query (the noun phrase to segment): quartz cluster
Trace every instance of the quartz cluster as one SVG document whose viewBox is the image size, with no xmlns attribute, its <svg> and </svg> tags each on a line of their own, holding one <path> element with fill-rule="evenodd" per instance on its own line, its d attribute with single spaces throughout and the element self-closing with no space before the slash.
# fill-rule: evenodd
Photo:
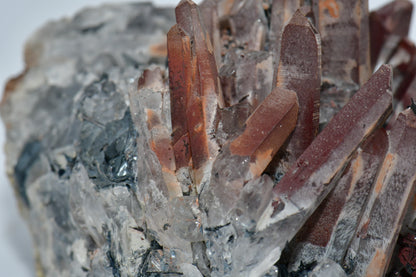
<svg viewBox="0 0 416 277">
<path fill-rule="evenodd" d="M 366 0 L 205 0 L 199 6 L 189 0 L 182 0 L 173 12 L 143 4 L 111 6 L 81 12 L 71 22 L 49 25 L 40 31 L 27 45 L 27 69 L 22 76 L 9 82 L 1 111 L 8 128 L 8 167 L 21 207 L 34 236 L 40 276 L 281 276 L 412 276 L 416 269 L 416 205 L 414 198 L 416 179 L 416 96 L 416 46 L 406 38 L 413 6 L 408 0 L 397 0 L 369 14 Z"/>
</svg>

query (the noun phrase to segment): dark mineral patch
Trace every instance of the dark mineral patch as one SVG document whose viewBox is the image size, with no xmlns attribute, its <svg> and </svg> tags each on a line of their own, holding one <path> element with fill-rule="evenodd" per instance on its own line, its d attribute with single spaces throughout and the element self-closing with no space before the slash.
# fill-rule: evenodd
<svg viewBox="0 0 416 277">
<path fill-rule="evenodd" d="M 23 202 L 29 207 L 30 205 L 26 190 L 26 181 L 28 172 L 32 166 L 37 160 L 42 150 L 42 145 L 39 140 L 35 140 L 30 142 L 26 143 L 18 159 L 17 163 L 14 168 L 14 176 L 16 183 L 18 191 Z"/>
<path fill-rule="evenodd" d="M 88 170 L 88 175 L 97 186 L 98 189 L 107 188 L 118 185 L 136 187 L 134 173 L 136 169 L 137 151 L 136 143 L 137 133 L 134 129 L 129 111 L 126 111 L 124 117 L 120 120 L 110 122 L 103 126 L 96 122 L 86 121 L 83 122 L 80 137 L 80 160 Z"/>
</svg>

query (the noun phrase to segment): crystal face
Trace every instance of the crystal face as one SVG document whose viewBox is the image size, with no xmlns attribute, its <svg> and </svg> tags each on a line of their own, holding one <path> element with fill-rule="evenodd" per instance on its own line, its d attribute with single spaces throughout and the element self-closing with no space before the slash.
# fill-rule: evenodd
<svg viewBox="0 0 416 277">
<path fill-rule="evenodd" d="M 108 6 L 81 12 L 72 20 L 46 26 L 28 44 L 27 53 L 38 53 L 20 78 L 9 83 L 0 111 L 8 129 L 8 170 L 15 186 L 22 211 L 33 233 L 41 274 L 47 276 L 383 276 L 405 276 L 416 270 L 412 262 L 416 233 L 414 186 L 416 182 L 416 117 L 414 100 L 416 96 L 416 47 L 407 38 L 412 7 L 409 1 L 395 1 L 369 14 L 365 0 L 264 1 L 260 0 L 205 0 L 199 6 L 189 0 L 182 0 L 174 11 L 143 4 Z"/>
</svg>

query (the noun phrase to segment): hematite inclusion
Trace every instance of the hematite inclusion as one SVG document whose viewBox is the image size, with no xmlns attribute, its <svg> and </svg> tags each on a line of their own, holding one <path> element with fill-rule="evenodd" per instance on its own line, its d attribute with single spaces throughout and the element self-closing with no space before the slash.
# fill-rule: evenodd
<svg viewBox="0 0 416 277">
<path fill-rule="evenodd" d="M 27 51 L 27 70 L 20 78 L 9 82 L 1 111 L 8 128 L 8 171 L 15 184 L 22 211 L 32 229 L 41 274 L 48 276 L 283 276 L 293 275 L 326 276 L 384 276 L 392 259 L 391 274 L 410 274 L 415 268 L 398 260 L 396 252 L 405 255 L 402 245 L 393 252 L 398 232 L 402 226 L 403 235 L 416 234 L 414 205 L 409 206 L 414 194 L 416 160 L 414 150 L 416 116 L 412 98 L 416 97 L 416 47 L 406 38 L 412 6 L 407 0 L 396 1 L 370 14 L 366 0 L 300 1 L 226 0 L 204 1 L 199 7 L 190 0 L 182 0 L 176 10 L 177 25 L 173 26 L 173 11 L 166 9 L 156 9 L 148 4 L 108 6 L 81 12 L 71 21 L 48 25 L 29 41 Z M 383 61 L 392 65 L 382 65 L 371 77 L 370 70 Z M 169 72 L 163 65 L 167 54 Z M 388 120 L 392 107 L 395 114 Z"/>
</svg>

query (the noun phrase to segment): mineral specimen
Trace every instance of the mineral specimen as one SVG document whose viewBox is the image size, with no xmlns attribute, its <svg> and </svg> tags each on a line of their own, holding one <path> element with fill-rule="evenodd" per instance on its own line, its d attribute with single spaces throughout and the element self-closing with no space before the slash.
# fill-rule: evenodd
<svg viewBox="0 0 416 277">
<path fill-rule="evenodd" d="M 14 185 L 21 210 L 33 233 L 39 276 L 380 276 L 387 274 L 410 276 L 416 269 L 414 261 L 416 225 L 414 188 L 416 181 L 416 103 L 416 47 L 406 38 L 412 6 L 408 1 L 398 0 L 369 14 L 367 0 L 266 1 L 262 0 L 205 0 L 199 6 L 189 0 L 182 0 L 175 10 L 154 8 L 151 4 L 110 5 L 82 11 L 72 19 L 47 25 L 29 40 L 26 50 L 27 67 L 22 76 L 8 83 L 0 111 L 7 128 L 8 173 Z"/>
</svg>

